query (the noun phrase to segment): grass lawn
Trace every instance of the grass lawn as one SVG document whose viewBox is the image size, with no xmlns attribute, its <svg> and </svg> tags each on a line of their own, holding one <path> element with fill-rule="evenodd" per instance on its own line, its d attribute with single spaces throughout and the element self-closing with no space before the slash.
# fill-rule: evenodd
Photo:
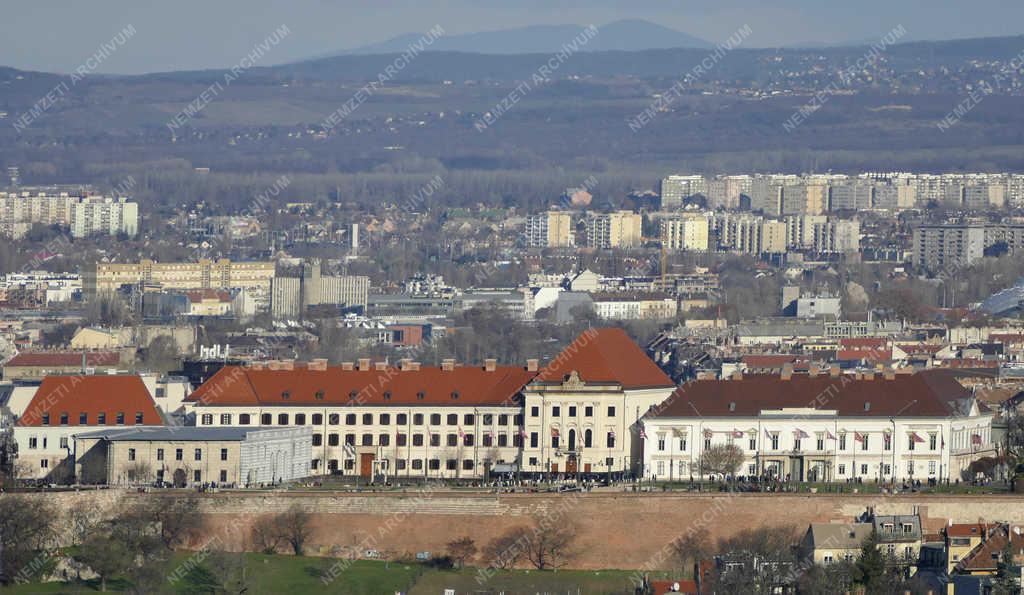
<svg viewBox="0 0 1024 595">
<path fill-rule="evenodd" d="M 356 561 L 339 573 L 330 584 L 324 585 L 321 578 L 326 569 L 339 560 L 333 558 L 301 557 L 248 553 L 246 571 L 249 594 L 318 593 L 365 595 L 391 594 L 400 591 L 412 594 L 442 594 L 445 588 L 455 589 L 457 593 L 484 592 L 530 593 L 579 591 L 585 593 L 632 593 L 632 571 L 617 570 L 595 571 L 564 570 L 556 571 L 497 571 L 482 584 L 477 581 L 478 571 L 472 567 L 458 572 L 428 569 L 418 564 L 387 563 L 376 561 Z M 18 585 L 2 592 L 18 594 L 94 593 L 99 591 L 98 581 L 79 583 L 51 583 Z M 169 583 L 167 592 L 189 593 L 187 585 L 180 581 L 172 587 Z M 170 566 L 171 570 L 189 558 L 189 553 L 176 554 Z M 127 584 L 120 581 L 108 581 L 108 591 L 119 591 Z M 651 573 L 652 578 L 660 578 L 657 573 Z"/>
</svg>

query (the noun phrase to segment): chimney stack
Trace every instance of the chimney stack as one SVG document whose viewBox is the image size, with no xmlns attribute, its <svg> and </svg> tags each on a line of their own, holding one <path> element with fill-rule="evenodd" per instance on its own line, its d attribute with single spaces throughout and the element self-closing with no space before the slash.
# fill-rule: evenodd
<svg viewBox="0 0 1024 595">
<path fill-rule="evenodd" d="M 495 372 L 497 365 L 497 360 L 492 358 L 488 358 L 484 360 L 484 370 L 488 372 Z"/>
<path fill-rule="evenodd" d="M 526 359 L 526 370 L 532 372 L 537 372 L 539 369 L 539 359 Z"/>
<path fill-rule="evenodd" d="M 875 374 L 873 370 L 869 370 L 864 372 L 863 377 L 862 375 L 863 380 L 869 381 L 873 381 L 875 378 Z"/>
<path fill-rule="evenodd" d="M 354 366 L 353 362 L 342 362 L 341 365 L 341 369 L 344 371 L 350 371 L 354 370 Z"/>
<path fill-rule="evenodd" d="M 829 366 L 829 373 L 832 378 L 839 378 L 841 370 L 839 365 L 834 363 Z"/>
<path fill-rule="evenodd" d="M 409 358 L 401 358 L 399 362 L 398 366 L 400 370 L 405 371 L 409 369 L 409 366 L 412 360 Z"/>
<path fill-rule="evenodd" d="M 358 358 L 358 369 L 361 371 L 365 371 L 370 369 L 370 358 Z"/>
<path fill-rule="evenodd" d="M 891 368 L 886 368 L 883 372 L 883 376 L 885 380 L 894 380 L 896 375 L 894 370 Z"/>
<path fill-rule="evenodd" d="M 327 367 L 328 360 L 325 358 L 317 358 L 311 360 L 307 366 L 307 369 L 313 371 L 326 371 Z"/>
<path fill-rule="evenodd" d="M 379 361 L 374 363 L 374 369 L 377 371 L 383 371 L 387 370 L 388 364 L 386 361 Z"/>
<path fill-rule="evenodd" d="M 450 358 L 446 358 L 442 360 L 441 367 L 443 371 L 453 371 L 455 366 L 455 360 Z"/>
<path fill-rule="evenodd" d="M 731 377 L 732 380 L 742 380 L 743 378 L 743 372 L 742 370 L 737 368 L 737 369 L 732 372 Z"/>
<path fill-rule="evenodd" d="M 808 376 L 812 378 L 818 377 L 819 372 L 819 368 L 817 363 L 809 363 L 808 372 Z"/>
<path fill-rule="evenodd" d="M 289 371 L 294 369 L 294 360 L 283 360 L 280 364 L 280 369 Z"/>
<path fill-rule="evenodd" d="M 787 363 L 782 366 L 780 375 L 780 379 L 786 381 L 791 380 L 793 373 L 793 366 L 791 363 Z"/>
<path fill-rule="evenodd" d="M 411 361 L 408 363 L 408 367 L 409 371 L 419 371 L 422 364 L 418 361 Z"/>
</svg>

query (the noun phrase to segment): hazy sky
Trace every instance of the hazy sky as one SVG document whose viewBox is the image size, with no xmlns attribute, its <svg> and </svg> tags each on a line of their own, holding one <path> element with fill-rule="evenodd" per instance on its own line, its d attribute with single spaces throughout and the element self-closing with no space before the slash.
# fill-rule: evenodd
<svg viewBox="0 0 1024 595">
<path fill-rule="evenodd" d="M 136 35 L 101 63 L 95 72 L 132 73 L 232 66 L 282 24 L 292 33 L 265 55 L 260 65 L 291 61 L 387 39 L 403 33 L 424 32 L 439 23 L 449 35 L 537 24 L 601 24 L 625 18 L 646 19 L 712 41 L 724 40 L 741 25 L 749 23 L 754 33 L 745 45 L 753 47 L 809 42 L 877 39 L 900 23 L 906 28 L 908 40 L 1024 34 L 1024 3 L 1019 0 L 836 0 L 476 0 L 176 0 L 164 3 L 139 0 L 4 0 L 0 8 L 0 64 L 24 69 L 68 72 L 75 69 L 126 26 L 134 27 Z"/>
</svg>

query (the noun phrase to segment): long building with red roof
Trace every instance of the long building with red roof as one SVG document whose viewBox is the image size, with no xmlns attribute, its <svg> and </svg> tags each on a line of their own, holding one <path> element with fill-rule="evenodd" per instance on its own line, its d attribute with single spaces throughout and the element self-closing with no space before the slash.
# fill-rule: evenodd
<svg viewBox="0 0 1024 595">
<path fill-rule="evenodd" d="M 619 472 L 633 470 L 640 462 L 635 422 L 649 407 L 667 398 L 675 385 L 628 335 L 620 329 L 600 329 L 584 332 L 543 368 L 536 359 L 523 366 L 500 366 L 488 359 L 483 366 L 459 366 L 449 359 L 436 368 L 405 360 L 398 366 L 363 359 L 356 363 L 328 366 L 323 362 L 223 368 L 188 397 L 186 404 L 198 426 L 231 426 L 308 425 L 313 427 L 313 472 L 371 476 L 473 478 L 490 471 L 555 472 Z"/>
</svg>

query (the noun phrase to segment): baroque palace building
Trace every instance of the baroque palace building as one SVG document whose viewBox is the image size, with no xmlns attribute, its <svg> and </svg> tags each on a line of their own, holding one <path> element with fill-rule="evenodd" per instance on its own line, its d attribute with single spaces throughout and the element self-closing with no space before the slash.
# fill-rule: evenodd
<svg viewBox="0 0 1024 595">
<path fill-rule="evenodd" d="M 867 482 L 957 480 L 974 459 L 997 454 L 991 430 L 993 413 L 945 370 L 902 373 L 894 370 L 841 374 L 838 366 L 796 375 L 788 364 L 782 373 L 744 376 L 739 373 L 729 379 L 701 380 L 684 384 L 664 403 L 651 412 L 644 421 L 644 475 L 661 479 L 685 479 L 708 476 L 700 460 L 708 449 L 730 443 L 742 450 L 744 460 L 737 475 L 814 482 L 855 481 Z"/>
<path fill-rule="evenodd" d="M 198 426 L 268 426 L 307 425 L 313 427 L 311 469 L 313 473 L 400 477 L 477 478 L 491 472 L 613 473 L 638 472 L 641 461 L 636 422 L 647 410 L 670 395 L 675 385 L 621 329 L 598 329 L 584 332 L 543 369 L 535 359 L 520 367 L 499 366 L 491 359 L 482 366 L 458 366 L 448 359 L 439 367 L 427 367 L 405 359 L 396 366 L 367 359 L 332 367 L 320 360 L 307 365 L 285 363 L 272 366 L 224 367 L 186 399 Z"/>
</svg>

